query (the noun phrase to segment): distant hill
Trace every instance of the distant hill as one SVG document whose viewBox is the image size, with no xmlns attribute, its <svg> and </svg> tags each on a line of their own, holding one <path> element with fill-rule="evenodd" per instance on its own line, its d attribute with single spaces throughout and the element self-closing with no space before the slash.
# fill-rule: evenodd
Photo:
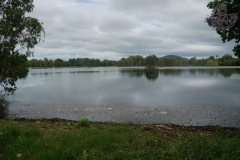
<svg viewBox="0 0 240 160">
<path fill-rule="evenodd" d="M 160 58 L 178 58 L 186 61 L 190 59 L 187 59 L 187 58 L 175 55 L 168 55 Z"/>
</svg>

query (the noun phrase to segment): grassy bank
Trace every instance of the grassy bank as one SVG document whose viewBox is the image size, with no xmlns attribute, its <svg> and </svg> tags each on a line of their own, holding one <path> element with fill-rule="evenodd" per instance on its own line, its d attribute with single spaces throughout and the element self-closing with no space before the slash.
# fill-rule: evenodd
<svg viewBox="0 0 240 160">
<path fill-rule="evenodd" d="M 26 120 L 11 121 L 7 120 L 0 120 L 0 159 L 42 159 L 40 160 L 51 159 L 56 160 L 67 159 L 71 160 L 78 159 L 84 160 L 85 159 L 115 159 L 119 160 L 124 159 L 147 159 L 145 160 L 158 159 L 207 159 L 240 159 L 240 129 L 236 129 L 212 127 L 185 127 L 170 125 L 155 125 L 143 126 L 101 123 L 89 123 L 87 120 L 79 122 L 55 120 L 32 121 Z"/>
</svg>

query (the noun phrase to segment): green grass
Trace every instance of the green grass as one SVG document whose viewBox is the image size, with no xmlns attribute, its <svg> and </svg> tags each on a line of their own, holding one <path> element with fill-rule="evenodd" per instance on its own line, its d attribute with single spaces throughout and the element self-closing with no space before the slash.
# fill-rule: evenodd
<svg viewBox="0 0 240 160">
<path fill-rule="evenodd" d="M 210 131 L 191 130 L 186 127 L 176 127 L 172 130 L 160 129 L 150 125 L 148 130 L 145 130 L 146 127 L 130 125 L 99 123 L 88 123 L 87 128 L 85 125 L 78 127 L 80 122 L 60 121 L 12 121 L 0 120 L 0 159 L 8 159 L 55 160 L 84 160 L 82 159 L 93 160 L 105 159 L 124 160 L 143 159 L 149 160 L 170 159 L 168 160 L 195 159 L 220 159 L 233 160 L 240 159 L 240 130 L 218 128 Z"/>
<path fill-rule="evenodd" d="M 87 119 L 81 119 L 81 120 L 77 122 L 76 126 L 81 127 L 88 127 L 86 128 L 90 127 L 90 121 Z"/>
</svg>

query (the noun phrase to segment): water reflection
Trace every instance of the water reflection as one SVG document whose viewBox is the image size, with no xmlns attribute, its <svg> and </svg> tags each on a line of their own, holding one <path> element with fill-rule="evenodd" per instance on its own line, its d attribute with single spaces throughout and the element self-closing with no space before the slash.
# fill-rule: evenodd
<svg viewBox="0 0 240 160">
<path fill-rule="evenodd" d="M 229 70 L 230 69 L 225 69 L 223 70 L 218 70 L 218 74 L 219 73 L 225 77 L 226 78 L 233 76 L 231 75 L 235 73 L 236 74 L 240 74 L 240 70 L 239 69 L 235 69 Z"/>
<path fill-rule="evenodd" d="M 40 75 L 40 73 L 30 73 L 31 76 L 36 76 Z"/>
<path fill-rule="evenodd" d="M 21 85 L 14 96 L 10 96 L 8 100 L 17 102 L 14 104 L 10 103 L 8 110 L 1 109 L 1 114 L 3 117 L 8 113 L 13 115 L 17 113 L 24 117 L 23 112 L 27 115 L 28 111 L 32 117 L 36 116 L 41 118 L 43 112 L 37 112 L 42 108 L 36 104 L 44 104 L 43 109 L 46 109 L 45 113 L 55 117 L 60 108 L 54 104 L 67 104 L 62 109 L 66 114 L 73 112 L 76 106 L 98 106 L 111 107 L 115 106 L 122 107 L 131 106 L 153 108 L 162 106 L 175 108 L 183 106 L 190 109 L 193 107 L 200 107 L 199 110 L 206 109 L 206 107 L 216 107 L 239 108 L 240 101 L 239 97 L 240 93 L 240 87 L 239 83 L 240 75 L 240 68 L 236 69 L 228 68 L 186 68 L 188 67 L 180 68 L 160 68 L 156 70 L 148 70 L 138 67 L 100 67 L 96 68 L 79 68 L 31 69 L 26 79 L 18 82 Z M 231 115 L 240 112 L 232 111 L 227 114 Z M 74 105 L 74 108 L 68 109 L 69 105 Z M 52 109 L 51 113 L 48 109 Z M 24 102 L 22 104 L 18 102 Z M 33 111 L 30 113 L 30 109 Z M 69 114 L 69 117 L 73 116 Z"/>
<path fill-rule="evenodd" d="M 158 77 L 159 74 L 158 70 L 145 70 L 145 75 L 147 79 L 151 81 L 155 81 Z"/>
<path fill-rule="evenodd" d="M 232 76 L 234 74 L 239 74 L 240 76 L 240 68 L 231 69 L 227 68 L 226 69 L 220 68 L 214 68 L 212 69 L 158 69 L 154 70 L 138 69 L 129 69 L 119 70 L 119 72 L 123 75 L 127 75 L 130 77 L 136 77 L 141 78 L 144 74 L 146 78 L 151 81 L 155 81 L 159 76 L 159 75 L 168 76 L 179 76 L 185 73 L 188 73 L 193 76 L 200 75 L 218 76 L 224 76 L 222 77 L 228 78 Z"/>
<path fill-rule="evenodd" d="M 97 73 L 101 71 L 70 71 L 72 72 L 68 72 L 71 73 Z"/>
<path fill-rule="evenodd" d="M 142 77 L 144 74 L 144 70 L 136 69 L 125 69 L 127 70 L 123 69 L 125 70 L 119 70 L 119 71 L 122 75 L 126 75 L 132 77 Z"/>
<path fill-rule="evenodd" d="M 146 78 L 151 81 L 155 81 L 159 76 L 160 73 L 160 75 L 169 76 L 178 76 L 182 74 L 184 72 L 186 72 L 186 70 L 161 70 L 155 69 L 155 70 L 139 69 L 126 69 L 122 70 L 119 70 L 119 72 L 123 75 L 128 75 L 130 77 L 136 77 L 141 78 L 144 74 Z"/>
<path fill-rule="evenodd" d="M 166 69 L 162 68 L 154 70 L 148 70 L 141 68 L 119 68 L 111 69 L 107 68 L 104 70 L 97 68 L 93 68 L 90 70 L 83 70 L 85 69 L 69 71 L 68 70 L 58 71 L 60 70 L 53 71 L 55 70 L 49 70 L 49 72 L 43 71 L 33 72 L 29 72 L 28 76 L 29 75 L 33 77 L 39 76 L 43 76 L 45 77 L 54 75 L 58 75 L 66 73 L 72 73 L 76 74 L 83 73 L 81 74 L 90 73 L 88 74 L 97 73 L 102 73 L 106 74 L 115 73 L 119 72 L 122 76 L 136 77 L 140 78 L 144 76 L 150 81 L 154 81 L 159 78 L 159 75 L 168 76 L 180 76 L 184 74 L 188 74 L 192 76 L 202 75 L 215 76 L 217 77 L 220 76 L 227 78 L 231 77 L 233 74 L 236 75 L 240 75 L 240 68 L 180 68 L 174 69 L 168 68 Z"/>
<path fill-rule="evenodd" d="M 44 77 L 45 77 L 55 74 L 57 75 L 62 74 L 67 72 L 33 72 L 28 74 L 34 77 L 36 76 L 40 76 L 44 75 Z M 101 71 L 71 71 L 67 73 L 76 73 L 74 74 L 79 73 L 97 73 Z"/>
<path fill-rule="evenodd" d="M 187 70 L 173 69 L 169 70 L 159 70 L 159 72 L 161 75 L 168 76 L 178 76 L 185 72 L 187 72 Z"/>
<path fill-rule="evenodd" d="M 219 75 L 224 77 L 227 78 L 232 76 L 232 74 L 240 74 L 240 69 L 238 68 L 228 69 L 226 68 L 222 69 L 215 68 L 211 69 L 190 69 L 189 72 L 191 75 L 202 74 L 202 75 L 206 74 L 212 76 L 219 76 Z"/>
</svg>

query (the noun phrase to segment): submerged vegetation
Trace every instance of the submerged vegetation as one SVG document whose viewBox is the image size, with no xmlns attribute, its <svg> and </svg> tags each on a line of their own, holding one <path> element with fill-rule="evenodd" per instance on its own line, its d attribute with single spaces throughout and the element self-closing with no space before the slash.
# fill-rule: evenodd
<svg viewBox="0 0 240 160">
<path fill-rule="evenodd" d="M 185 127 L 169 125 L 152 125 L 142 126 L 104 123 L 89 123 L 89 127 L 81 126 L 76 126 L 76 124 L 84 124 L 83 121 L 77 122 L 56 120 L 28 121 L 30 120 L 16 121 L 0 120 L 0 159 L 58 159 L 72 159 L 70 160 L 79 159 L 151 159 L 224 159 L 233 160 L 240 158 L 240 130 L 238 129 L 211 127 Z"/>
<path fill-rule="evenodd" d="M 159 66 L 240 66 L 240 59 L 232 57 L 232 55 L 228 54 L 223 55 L 225 56 L 220 57 L 216 56 L 216 57 L 211 56 L 208 58 L 196 59 L 198 58 L 194 57 L 188 60 L 188 59 L 182 57 L 176 56 L 167 56 L 160 58 L 159 58 L 154 55 L 150 55 L 146 57 L 145 58 L 139 55 L 135 56 L 130 56 L 127 58 L 122 58 L 118 61 L 114 60 L 103 60 L 86 58 L 82 58 L 70 59 L 66 61 L 63 60 L 59 58 L 55 60 L 49 60 L 47 57 L 42 60 L 33 59 L 28 61 L 28 66 L 31 67 L 98 67 L 117 66 L 121 67 L 128 66 L 146 66 L 154 64 L 154 65 Z M 151 61 L 152 56 L 153 57 L 154 57 L 153 61 Z"/>
</svg>

